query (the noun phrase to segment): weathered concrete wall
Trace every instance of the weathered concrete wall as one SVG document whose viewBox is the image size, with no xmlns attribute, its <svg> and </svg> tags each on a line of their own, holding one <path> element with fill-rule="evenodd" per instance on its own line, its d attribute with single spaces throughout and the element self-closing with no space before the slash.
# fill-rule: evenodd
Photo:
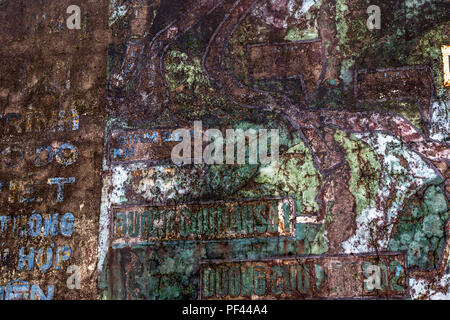
<svg viewBox="0 0 450 320">
<path fill-rule="evenodd" d="M 101 165 L 105 108 L 104 95 L 106 67 L 105 58 L 109 32 L 107 28 L 107 2 L 97 1 L 82 1 L 82 30 L 68 30 L 66 25 L 67 7 L 73 3 L 69 1 L 0 1 L 0 61 L 0 102 L 2 163 L 0 169 L 1 193 L 1 284 L 1 297 L 25 295 L 32 299 L 40 298 L 57 299 L 95 299 L 97 295 L 97 240 L 101 190 Z M 81 288 L 71 290 L 66 282 L 75 283 L 70 278 L 79 270 L 81 278 Z M 23 288 L 11 286 L 22 282 Z"/>
<path fill-rule="evenodd" d="M 0 102 L 2 127 L 1 188 L 1 298 L 18 298 L 24 290 L 30 298 L 75 299 L 207 299 L 252 298 L 285 299 L 324 298 L 449 298 L 449 122 L 450 89 L 445 86 L 450 31 L 448 1 L 283 0 L 195 1 L 156 0 L 64 1 L 4 1 L 0 1 Z M 228 130 L 265 130 L 278 133 L 279 157 L 274 163 L 250 162 L 256 152 L 248 138 L 243 149 L 244 162 L 209 163 L 204 156 L 209 139 L 196 144 L 195 138 L 210 131 L 225 137 Z M 192 162 L 175 165 L 172 150 L 192 138 Z M 81 29 L 69 30 L 66 24 L 68 6 L 74 4 L 81 8 Z M 381 13 L 381 28 L 368 28 L 368 6 L 377 5 Z M 79 269 L 81 289 L 72 288 Z M 182 139 L 178 128 L 195 134 Z M 233 138 L 230 144 L 233 148 L 239 145 Z M 270 153 L 276 140 L 271 136 Z"/>
</svg>

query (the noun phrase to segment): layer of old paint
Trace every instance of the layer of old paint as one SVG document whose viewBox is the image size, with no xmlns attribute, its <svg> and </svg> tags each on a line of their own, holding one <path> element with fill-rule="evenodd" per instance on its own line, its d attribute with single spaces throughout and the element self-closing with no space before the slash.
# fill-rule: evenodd
<svg viewBox="0 0 450 320">
<path fill-rule="evenodd" d="M 67 29 L 67 2 L 4 0 L 0 2 L 0 133 L 3 139 L 0 148 L 0 299 L 83 299 L 322 298 L 378 298 L 449 299 L 449 129 L 448 47 L 450 40 L 447 0 L 366 1 L 362 0 L 218 0 L 196 1 L 158 0 L 91 0 L 79 4 L 81 11 L 80 29 Z M 197 122 L 224 135 L 229 130 L 279 130 L 279 159 L 275 164 L 251 163 L 252 146 L 245 143 L 243 164 L 210 164 L 199 161 L 181 165 L 173 163 L 172 149 L 183 140 L 171 133 L 178 129 L 192 129 Z M 368 29 L 368 5 L 379 6 L 381 14 L 380 29 Z M 245 273 L 255 279 L 247 292 L 236 286 Z M 72 272 L 81 272 L 80 289 L 68 285 Z"/>
</svg>

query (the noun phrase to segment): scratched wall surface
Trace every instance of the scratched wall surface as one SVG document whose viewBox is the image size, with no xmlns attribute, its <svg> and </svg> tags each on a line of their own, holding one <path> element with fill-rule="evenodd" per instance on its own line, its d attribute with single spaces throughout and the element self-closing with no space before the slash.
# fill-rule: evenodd
<svg viewBox="0 0 450 320">
<path fill-rule="evenodd" d="M 449 84 L 450 6 L 447 0 L 190 0 L 158 0 L 50 1 L 0 0 L 0 115 L 2 140 L 0 162 L 1 209 L 0 216 L 0 299 L 306 299 L 353 298 L 450 299 L 449 180 L 450 151 Z M 173 130 L 185 128 L 201 134 L 208 130 L 279 130 L 279 159 L 276 163 L 212 164 L 203 161 L 175 165 L 170 153 L 180 140 Z M 81 8 L 81 29 L 68 30 L 66 8 L 73 3 Z M 381 15 L 380 29 L 367 27 L 369 5 L 379 6 Z M 244 158 L 248 161 L 254 151 L 245 143 Z M 71 285 L 79 272 L 79 287 Z"/>
<path fill-rule="evenodd" d="M 82 29 L 76 32 L 68 32 L 66 25 L 66 10 L 71 1 L 16 1 L 0 1 L 0 97 L 1 144 L 2 156 L 0 171 L 1 191 L 0 218 L 1 270 L 0 299 L 95 299 L 97 295 L 96 274 L 98 225 L 101 191 L 101 161 L 102 155 L 105 72 L 106 40 L 108 36 L 106 4 L 97 0 L 83 2 Z M 68 278 L 78 270 L 83 284 L 80 289 L 70 290 L 66 284 Z"/>
</svg>

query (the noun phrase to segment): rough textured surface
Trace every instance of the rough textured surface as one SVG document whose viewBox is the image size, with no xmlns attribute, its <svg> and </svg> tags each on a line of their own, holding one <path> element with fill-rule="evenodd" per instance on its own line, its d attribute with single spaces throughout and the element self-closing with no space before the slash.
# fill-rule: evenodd
<svg viewBox="0 0 450 320">
<path fill-rule="evenodd" d="M 0 219 L 0 298 L 119 299 L 280 298 L 285 299 L 357 297 L 433 299 L 449 298 L 449 202 L 450 185 L 449 88 L 444 86 L 442 46 L 450 44 L 449 2 L 444 0 L 402 1 L 330 0 L 110 0 L 80 2 L 81 30 L 66 29 L 68 2 L 5 0 L 0 1 L 0 114 L 2 141 L 0 169 L 1 208 Z M 203 129 L 279 130 L 280 156 L 276 164 L 205 164 L 174 165 L 169 155 L 177 140 L 171 131 L 181 128 L 193 129 L 194 121 L 202 121 Z M 381 29 L 369 30 L 366 25 L 368 5 L 378 5 L 381 10 Z M 68 289 L 68 267 L 80 267 L 81 289 Z M 22 280 L 31 285 L 27 296 L 12 293 L 11 281 Z M 380 285 L 374 290 L 369 282 L 375 269 L 380 271 Z M 37 251 L 32 270 L 24 259 L 33 247 Z M 253 282 L 252 290 L 235 286 L 238 280 Z M 51 219 L 56 212 L 61 222 L 52 230 Z M 251 151 L 246 143 L 244 152 L 248 161 Z"/>
<path fill-rule="evenodd" d="M 36 299 L 95 299 L 97 295 L 97 241 L 101 188 L 101 163 L 103 134 L 104 102 L 106 39 L 109 34 L 103 22 L 107 19 L 106 2 L 88 1 L 84 3 L 81 30 L 66 30 L 67 9 L 71 1 L 1 1 L 0 6 L 0 65 L 0 107 L 2 126 L 2 150 L 6 150 L 0 170 L 1 190 L 1 271 L 0 296 L 7 299 L 12 285 L 20 280 L 29 283 L 30 290 L 16 290 L 15 296 Z M 79 267 L 82 285 L 80 289 L 71 290 L 65 285 L 72 272 L 66 273 L 67 269 L 74 265 Z M 54 178 L 62 178 L 60 190 Z"/>
</svg>

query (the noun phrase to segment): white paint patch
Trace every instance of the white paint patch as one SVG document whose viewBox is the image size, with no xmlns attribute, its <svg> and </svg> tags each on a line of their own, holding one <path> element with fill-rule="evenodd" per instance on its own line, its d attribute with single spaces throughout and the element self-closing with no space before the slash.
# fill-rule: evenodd
<svg viewBox="0 0 450 320">
<path fill-rule="evenodd" d="M 107 183 L 110 194 L 109 202 L 112 204 L 119 204 L 127 201 L 125 193 L 124 184 L 128 178 L 130 169 L 120 165 L 112 168 L 111 173 L 111 180 Z"/>
<path fill-rule="evenodd" d="M 105 158 L 103 164 L 104 179 L 103 183 L 101 204 L 100 217 L 98 256 L 98 272 L 102 271 L 108 248 L 109 228 L 111 221 L 110 210 L 113 206 L 122 205 L 128 202 L 126 194 L 128 188 L 132 188 L 135 195 L 140 197 L 149 202 L 165 203 L 169 200 L 195 192 L 195 186 L 189 183 L 195 181 L 194 177 L 198 177 L 200 172 L 195 169 L 188 171 L 177 172 L 175 167 L 169 166 L 155 166 L 144 163 L 135 163 L 124 165 L 108 165 Z M 180 177 L 181 175 L 184 179 L 175 179 Z"/>
<path fill-rule="evenodd" d="M 260 167 L 259 171 L 259 175 L 264 176 L 274 176 L 278 171 L 280 166 L 279 161 L 275 161 L 277 162 L 272 162 L 270 165 L 266 166 Z"/>
<path fill-rule="evenodd" d="M 355 136 L 367 143 L 382 162 L 384 169 L 381 173 L 379 184 L 379 189 L 374 203 L 362 210 L 361 214 L 356 219 L 357 228 L 355 234 L 342 244 L 345 253 L 355 253 L 376 252 L 373 242 L 375 239 L 377 246 L 377 250 L 386 250 L 389 242 L 393 225 L 406 199 L 411 196 L 421 187 L 430 182 L 438 177 L 434 170 L 419 156 L 415 153 L 406 149 L 398 139 L 383 133 L 355 134 Z M 400 161 L 399 156 L 406 160 L 407 165 L 403 166 Z M 387 207 L 388 199 L 393 200 L 391 206 Z M 375 232 L 380 230 L 384 232 Z"/>
<path fill-rule="evenodd" d="M 308 12 L 311 7 L 315 5 L 318 1 L 319 0 L 304 0 L 302 4 L 302 6 L 299 12 L 299 14 L 300 16 Z"/>
<path fill-rule="evenodd" d="M 136 192 L 144 198 L 149 201 L 153 200 L 157 198 L 162 198 L 168 200 L 173 199 L 177 195 L 184 195 L 189 191 L 185 188 L 182 188 L 181 185 L 176 184 L 176 183 L 173 171 L 175 171 L 173 168 L 161 166 L 156 166 L 149 169 L 143 169 L 143 175 L 138 184 Z"/>
</svg>

